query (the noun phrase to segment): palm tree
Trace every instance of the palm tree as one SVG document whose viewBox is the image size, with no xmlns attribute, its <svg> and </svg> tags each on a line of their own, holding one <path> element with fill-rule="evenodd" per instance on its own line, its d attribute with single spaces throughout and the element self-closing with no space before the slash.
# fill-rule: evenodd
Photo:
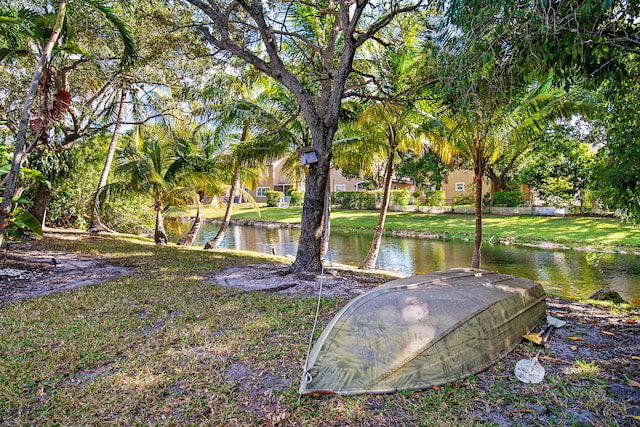
<svg viewBox="0 0 640 427">
<path fill-rule="evenodd" d="M 100 196 L 106 184 L 116 150 L 121 126 L 124 119 L 125 109 L 125 105 L 127 94 L 126 89 L 122 88 L 120 94 L 117 117 L 109 146 L 99 181 L 97 189 L 94 196 L 90 219 L 90 223 L 88 231 L 94 233 L 105 231 L 111 231 L 103 225 L 100 219 Z"/>
<path fill-rule="evenodd" d="M 354 138 L 354 134 L 348 131 L 344 134 L 351 136 L 344 140 L 337 140 L 334 149 L 334 161 L 338 166 L 342 165 L 348 167 L 352 170 L 357 169 L 362 172 L 370 173 L 373 166 L 379 162 L 384 163 L 384 178 L 382 203 L 373 239 L 368 253 L 361 265 L 361 269 L 369 270 L 374 268 L 377 260 L 389 205 L 392 182 L 396 164 L 402 159 L 402 155 L 408 153 L 420 155 L 428 143 L 427 134 L 421 124 L 430 118 L 414 105 L 401 105 L 380 101 L 371 103 L 360 113 L 357 124 L 361 136 Z"/>
<path fill-rule="evenodd" d="M 19 124 L 11 170 L 7 176 L 7 181 L 4 190 L 2 203 L 0 206 L 0 219 L 4 224 L 4 218 L 8 217 L 12 204 L 20 169 L 26 153 L 26 136 L 30 113 L 31 108 L 44 70 L 48 65 L 52 51 L 62 32 L 66 13 L 66 1 L 64 0 L 59 5 L 57 17 L 48 40 L 45 45 L 33 74 L 30 86 L 26 96 Z M 0 227 L 0 243 L 1 245 L 4 235 L 3 231 L 4 227 Z"/>
<path fill-rule="evenodd" d="M 148 126 L 148 132 L 144 133 L 141 126 L 137 126 L 132 133 L 131 142 L 118 152 L 115 174 L 123 179 L 109 184 L 104 188 L 108 196 L 121 195 L 129 192 L 148 195 L 153 201 L 153 207 L 156 213 L 154 238 L 155 244 L 163 245 L 169 243 L 164 227 L 163 218 L 166 210 L 185 206 L 199 196 L 195 188 L 198 177 L 206 176 L 206 174 L 197 174 L 190 170 L 186 170 L 183 157 L 172 155 L 171 144 L 176 144 L 172 139 L 171 131 L 166 126 L 158 125 Z"/>
<path fill-rule="evenodd" d="M 214 238 L 205 244 L 204 249 L 214 249 L 218 248 L 225 235 L 230 222 L 234 202 L 240 186 L 241 175 L 243 168 L 252 168 L 264 163 L 267 159 L 280 157 L 291 151 L 295 143 L 295 139 L 287 127 L 288 119 L 279 114 L 277 102 L 279 88 L 270 84 L 264 79 L 255 79 L 243 84 L 239 79 L 229 78 L 228 82 L 233 82 L 233 88 L 239 98 L 219 106 L 214 117 L 218 124 L 215 131 L 217 137 L 226 141 L 231 162 L 232 172 L 231 184 L 225 212 L 220 228 Z"/>
<path fill-rule="evenodd" d="M 136 123 L 144 123 L 150 120 L 160 120 L 169 123 L 172 115 L 176 116 L 175 123 L 181 123 L 177 126 L 186 126 L 185 123 L 190 123 L 191 118 L 183 118 L 180 111 L 175 105 L 181 101 L 172 102 L 170 91 L 160 90 L 158 85 L 150 85 L 150 90 L 145 83 L 133 83 L 137 76 L 127 74 L 122 69 L 113 88 L 109 104 L 104 115 L 103 120 L 108 123 L 113 122 L 113 131 L 101 174 L 93 199 L 90 214 L 89 232 L 96 232 L 111 231 L 100 222 L 100 211 L 103 190 L 106 186 L 123 124 L 127 118 L 132 117 Z M 114 110 L 116 111 L 114 120 Z"/>
<path fill-rule="evenodd" d="M 341 134 L 345 139 L 336 143 L 334 147 L 335 164 L 359 172 L 371 173 L 371 168 L 375 165 L 384 165 L 383 192 L 382 203 L 375 232 L 369 251 L 360 268 L 365 269 L 374 269 L 380 248 L 390 199 L 391 188 L 396 166 L 401 160 L 404 154 L 420 155 L 429 142 L 428 124 L 434 120 L 431 112 L 438 105 L 434 102 L 427 102 L 422 78 L 417 74 L 420 62 L 425 59 L 419 52 L 414 24 L 405 21 L 406 26 L 389 28 L 388 31 L 402 31 L 403 43 L 393 46 L 385 46 L 371 45 L 363 60 L 368 60 L 371 64 L 371 70 L 368 76 L 372 80 L 371 89 L 360 95 L 366 100 L 355 107 L 356 113 L 343 111 L 344 116 L 356 116 L 355 129 L 350 125 L 344 126 Z"/>
<path fill-rule="evenodd" d="M 531 86 L 514 104 L 487 108 L 482 108 L 492 103 L 483 104 L 479 101 L 464 108 L 451 109 L 438 116 L 444 130 L 444 137 L 434 146 L 444 161 L 450 163 L 456 158 L 468 161 L 473 166 L 475 190 L 475 226 L 474 249 L 471 268 L 480 268 L 482 239 L 482 212 L 483 180 L 488 167 L 495 162 L 509 145 L 522 145 L 532 142 L 553 120 L 569 117 L 573 114 L 583 111 L 582 107 L 569 99 L 567 94 L 552 87 L 550 80 L 543 84 Z"/>
<path fill-rule="evenodd" d="M 193 190 L 191 199 L 197 206 L 196 215 L 189 231 L 177 241 L 177 245 L 192 246 L 203 223 L 202 210 L 203 199 L 208 195 L 218 195 L 222 193 L 225 170 L 222 166 L 220 157 L 211 157 L 206 154 L 206 149 L 211 149 L 214 144 L 210 142 L 213 138 L 210 131 L 204 128 L 199 128 L 195 132 L 187 127 L 173 130 L 171 148 L 173 160 L 165 175 L 169 181 L 178 183 L 184 188 L 189 188 Z M 180 203 L 175 206 L 181 212 L 184 206 Z"/>
</svg>

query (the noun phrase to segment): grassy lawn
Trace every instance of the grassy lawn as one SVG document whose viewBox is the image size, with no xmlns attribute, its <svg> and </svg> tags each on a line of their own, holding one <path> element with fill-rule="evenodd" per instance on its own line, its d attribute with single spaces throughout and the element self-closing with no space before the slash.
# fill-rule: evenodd
<svg viewBox="0 0 640 427">
<path fill-rule="evenodd" d="M 297 390 L 315 310 L 316 299 L 303 297 L 291 298 L 260 292 L 243 293 L 204 282 L 211 272 L 229 265 L 273 262 L 274 257 L 228 252 L 213 252 L 177 247 L 157 247 L 146 241 L 92 236 L 73 241 L 47 238 L 44 242 L 53 249 L 102 256 L 114 264 L 137 268 L 135 272 L 104 283 L 0 306 L 0 425 L 274 425 L 279 420 L 285 425 L 448 425 L 474 425 L 476 414 L 509 407 L 516 421 L 534 401 L 562 408 L 557 389 L 562 388 L 562 400 L 600 402 L 607 392 L 606 383 L 600 380 L 586 387 L 569 388 L 567 381 L 551 375 L 547 385 L 528 388 L 524 396 L 506 392 L 501 384 L 514 381 L 509 364 L 497 364 L 494 385 L 480 388 L 476 377 L 426 391 L 377 396 L 299 398 Z M 334 299 L 321 301 L 320 324 L 324 325 L 346 301 Z M 557 410 L 558 423 L 566 425 L 562 409 Z"/>
<path fill-rule="evenodd" d="M 579 217 L 496 216 L 488 215 L 483 217 L 483 234 L 485 239 L 504 239 L 514 243 L 530 243 L 549 242 L 572 246 L 588 246 L 598 248 L 630 249 L 635 250 L 640 249 L 640 227 L 630 225 L 613 218 Z M 428 214 L 404 212 L 389 212 L 385 226 L 386 231 L 401 230 L 436 233 L 446 238 L 454 238 L 468 237 L 474 235 L 475 219 L 473 215 L 439 214 Z M 349 230 L 373 230 L 377 224 L 378 211 L 353 211 L 336 209 L 331 212 L 331 224 L 334 229 Z M 235 210 L 232 218 L 300 223 L 301 208 L 262 208 L 259 216 L 252 208 L 241 207 Z M 224 213 L 223 209 L 215 209 L 207 207 L 203 215 L 210 218 L 221 218 Z"/>
</svg>

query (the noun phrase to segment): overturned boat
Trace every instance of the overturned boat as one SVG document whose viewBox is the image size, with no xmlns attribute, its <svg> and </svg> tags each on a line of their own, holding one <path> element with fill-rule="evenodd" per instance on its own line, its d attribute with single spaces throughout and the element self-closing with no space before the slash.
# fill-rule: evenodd
<svg viewBox="0 0 640 427">
<path fill-rule="evenodd" d="M 472 269 L 453 269 L 391 281 L 371 290 L 350 301 L 329 323 L 315 344 L 308 357 L 301 381 L 300 394 L 315 394 L 336 393 L 340 394 L 385 393 L 406 389 L 422 389 L 456 380 L 487 369 L 516 346 L 546 315 L 545 293 L 541 285 L 531 280 L 498 273 Z"/>
</svg>

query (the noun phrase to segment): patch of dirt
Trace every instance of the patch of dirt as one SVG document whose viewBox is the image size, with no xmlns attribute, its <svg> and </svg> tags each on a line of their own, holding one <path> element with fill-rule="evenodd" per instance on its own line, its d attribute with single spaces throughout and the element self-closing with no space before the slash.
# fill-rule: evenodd
<svg viewBox="0 0 640 427">
<path fill-rule="evenodd" d="M 322 297 L 340 297 L 353 298 L 376 286 L 402 276 L 386 272 L 379 274 L 367 274 L 342 265 L 337 268 L 329 268 L 322 273 L 316 274 L 305 273 L 301 274 L 290 274 L 287 265 L 258 264 L 231 267 L 216 272 L 211 275 L 208 282 L 245 291 L 259 291 L 270 292 L 288 296 L 316 296 L 322 283 Z"/>
<path fill-rule="evenodd" d="M 603 380 L 608 382 L 608 395 L 602 397 L 601 405 L 604 413 L 610 412 L 612 425 L 638 425 L 633 417 L 640 416 L 640 324 L 632 317 L 614 314 L 606 308 L 588 303 L 571 302 L 553 297 L 547 297 L 547 314 L 566 321 L 566 325 L 552 331 L 551 337 L 539 356 L 539 361 L 546 371 L 546 378 L 538 385 L 532 385 L 505 381 L 503 385 L 508 391 L 521 396 L 535 393 L 536 389 L 553 388 L 554 384 L 548 379 L 555 376 L 565 379 L 570 387 L 590 388 L 594 381 L 598 382 Z M 601 420 L 588 411 L 579 408 L 579 403 L 568 400 L 565 407 L 558 409 L 572 415 L 575 425 L 598 425 Z M 503 359 L 504 364 L 513 368 L 520 359 L 533 359 L 539 347 L 521 344 Z M 548 402 L 539 402 L 538 407 L 531 408 L 536 419 L 544 424 L 552 422 L 554 409 L 549 407 Z M 502 375 L 493 367 L 479 375 L 479 386 L 488 391 L 493 387 L 496 376 Z M 608 409 L 615 402 L 626 402 L 627 414 L 617 413 Z M 587 373 L 580 373 L 581 367 L 590 364 L 600 372 L 592 377 Z M 481 417 L 484 421 L 501 423 L 492 417 L 497 414 L 488 413 Z M 640 314 L 640 310 L 636 310 L 632 313 L 636 316 Z M 502 407 L 501 414 L 510 412 Z M 510 410 L 517 412 L 517 407 Z"/>
<path fill-rule="evenodd" d="M 8 246 L 8 250 L 3 249 L 0 253 L 0 305 L 11 301 L 45 295 L 60 291 L 103 282 L 109 279 L 129 273 L 132 269 L 112 265 L 99 258 L 80 256 L 76 254 L 50 250 L 41 246 L 38 242 L 27 242 Z"/>
</svg>

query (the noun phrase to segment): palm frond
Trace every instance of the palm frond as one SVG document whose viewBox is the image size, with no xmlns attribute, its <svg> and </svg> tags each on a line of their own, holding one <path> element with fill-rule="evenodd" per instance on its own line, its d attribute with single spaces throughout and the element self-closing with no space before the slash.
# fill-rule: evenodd
<svg viewBox="0 0 640 427">
<path fill-rule="evenodd" d="M 133 33 L 128 23 L 103 1 L 97 0 L 86 0 L 90 5 L 101 13 L 105 18 L 116 30 L 123 45 L 122 55 L 120 61 L 120 66 L 123 67 L 130 65 L 137 59 L 137 44 L 133 36 Z"/>
</svg>

